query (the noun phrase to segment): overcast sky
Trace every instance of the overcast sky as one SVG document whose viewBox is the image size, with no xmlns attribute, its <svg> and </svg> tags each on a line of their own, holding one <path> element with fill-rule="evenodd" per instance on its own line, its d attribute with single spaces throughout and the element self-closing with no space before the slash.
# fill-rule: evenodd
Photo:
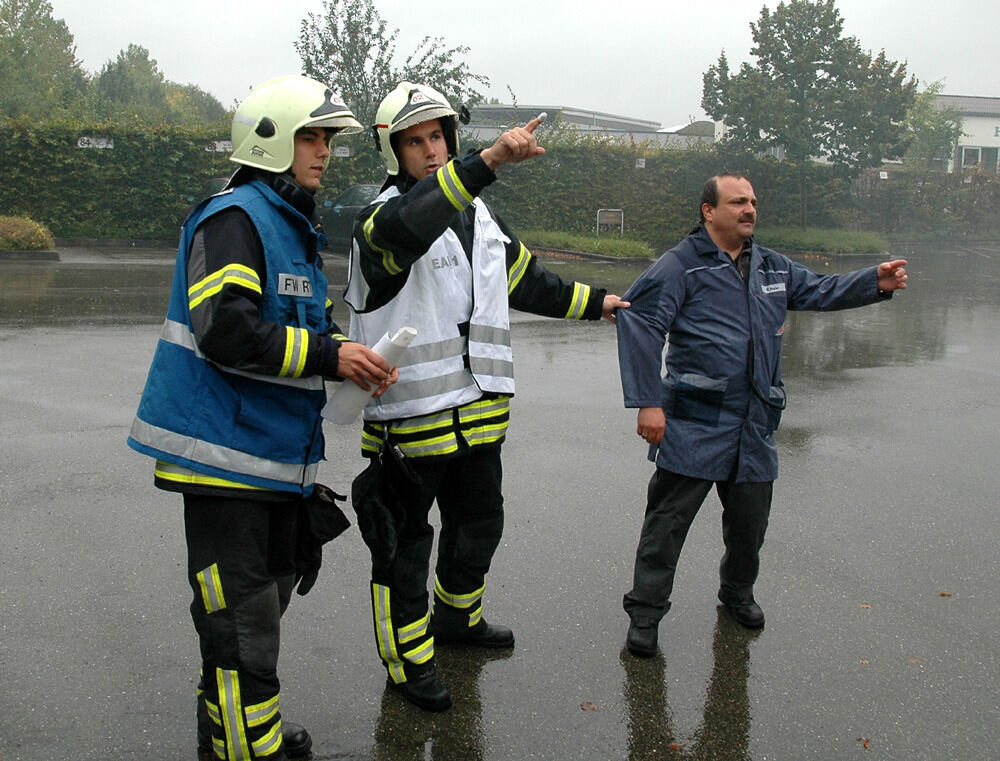
<svg viewBox="0 0 1000 761">
<path fill-rule="evenodd" d="M 469 69 L 491 79 L 487 95 L 509 104 L 511 89 L 520 104 L 552 104 L 640 118 L 671 126 L 706 117 L 700 106 L 702 75 L 724 49 L 733 70 L 748 57 L 752 41 L 749 23 L 757 20 L 762 4 L 775 8 L 777 1 L 715 0 L 711 4 L 669 0 L 542 0 L 482 4 L 447 0 L 375 0 L 390 29 L 398 28 L 397 54 L 405 58 L 424 36 L 442 37 L 448 46 L 467 45 Z M 132 42 L 147 48 L 168 80 L 196 84 L 229 107 L 254 85 L 275 74 L 298 73 L 301 67 L 294 46 L 307 13 L 322 13 L 322 0 L 282 3 L 271 0 L 50 0 L 54 16 L 67 22 L 84 68 L 93 74 Z M 995 74 L 994 54 L 1000 22 L 1000 3 L 995 0 L 838 0 L 847 35 L 855 36 L 865 50 L 885 50 L 890 59 L 905 61 L 922 86 L 943 79 L 945 93 L 961 95 L 1000 96 Z"/>
</svg>

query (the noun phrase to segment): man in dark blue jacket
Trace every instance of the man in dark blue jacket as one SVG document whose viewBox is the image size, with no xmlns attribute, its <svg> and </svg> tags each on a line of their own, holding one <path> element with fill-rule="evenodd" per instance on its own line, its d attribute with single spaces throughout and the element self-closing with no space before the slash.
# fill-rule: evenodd
<svg viewBox="0 0 1000 761">
<path fill-rule="evenodd" d="M 625 644 L 634 655 L 651 656 L 656 652 L 659 621 L 669 608 L 675 569 L 688 529 L 714 482 L 722 504 L 725 553 L 721 560 L 719 598 L 737 621 L 750 628 L 763 627 L 764 615 L 753 594 L 778 465 L 774 434 L 786 401 L 780 371 L 781 342 L 787 310 L 834 310 L 867 305 L 891 298 L 892 291 L 906 287 L 905 260 L 894 260 L 846 274 L 821 276 L 773 251 L 758 246 L 752 237 L 756 220 L 756 199 L 750 182 L 740 175 L 722 174 L 708 180 L 701 197 L 701 222 L 690 235 L 642 274 L 623 297 L 632 307 L 618 313 L 619 359 L 626 407 L 639 408 L 637 434 L 650 444 L 650 458 L 658 465 L 648 485 L 646 513 L 637 550 L 632 589 L 623 598 L 631 623 Z M 666 375 L 661 377 L 661 365 L 667 333 Z"/>
</svg>

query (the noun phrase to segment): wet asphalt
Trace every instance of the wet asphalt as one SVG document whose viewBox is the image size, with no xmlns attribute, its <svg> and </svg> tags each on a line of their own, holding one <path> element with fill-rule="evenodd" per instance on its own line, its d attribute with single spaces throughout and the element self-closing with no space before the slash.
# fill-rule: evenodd
<svg viewBox="0 0 1000 761">
<path fill-rule="evenodd" d="M 706 500 L 682 553 L 671 610 L 660 626 L 660 654 L 639 660 L 622 651 L 627 624 L 620 599 L 628 587 L 651 465 L 634 431 L 635 411 L 622 409 L 613 327 L 520 317 L 513 326 L 518 390 L 504 455 L 507 526 L 489 578 L 485 615 L 515 629 L 514 651 L 438 650 L 439 671 L 453 692 L 454 708 L 442 714 L 423 713 L 389 690 L 373 647 L 366 550 L 355 527 L 327 547 L 319 582 L 306 597 L 295 597 L 282 623 L 282 715 L 308 727 L 315 741 L 311 758 L 395 761 L 623 760 L 1000 759 L 1000 606 L 996 601 L 1000 427 L 997 285 L 1000 281 L 1000 249 L 989 247 L 957 257 L 943 269 L 911 259 L 912 288 L 893 303 L 796 324 L 785 370 L 790 402 L 778 437 L 782 460 L 756 594 L 768 618 L 760 632 L 744 630 L 716 605 L 717 568 L 722 552 L 717 498 Z M 5 296 L 0 342 L 0 760 L 196 759 L 194 724 L 197 642 L 189 617 L 180 498 L 152 488 L 151 462 L 124 445 L 162 319 L 113 319 L 115 311 L 162 313 L 169 258 L 64 251 L 64 267 L 0 264 Z M 358 424 L 326 427 L 328 450 L 319 479 L 342 491 L 361 468 Z M 119 267 L 134 267 L 139 281 L 109 285 Z M 59 299 L 90 305 L 60 315 Z M 970 273 L 979 285 L 970 299 Z"/>
</svg>

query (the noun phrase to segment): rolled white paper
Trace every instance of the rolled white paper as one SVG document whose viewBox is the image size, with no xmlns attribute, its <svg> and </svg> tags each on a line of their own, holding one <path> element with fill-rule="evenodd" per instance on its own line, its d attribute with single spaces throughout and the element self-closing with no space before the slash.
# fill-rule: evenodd
<svg viewBox="0 0 1000 761">
<path fill-rule="evenodd" d="M 375 385 L 367 392 L 350 380 L 343 380 L 323 409 L 323 416 L 337 424 L 349 424 L 354 422 L 376 389 Z M 416 335 L 414 327 L 401 327 L 391 338 L 387 332 L 372 348 L 374 352 L 382 357 L 393 367 L 397 364 L 399 359 Z"/>
</svg>

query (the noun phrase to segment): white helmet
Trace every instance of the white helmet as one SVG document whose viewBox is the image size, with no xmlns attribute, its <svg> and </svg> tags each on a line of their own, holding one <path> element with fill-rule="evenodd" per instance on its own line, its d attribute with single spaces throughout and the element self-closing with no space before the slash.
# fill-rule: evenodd
<svg viewBox="0 0 1000 761">
<path fill-rule="evenodd" d="M 232 140 L 234 149 L 230 159 L 235 163 L 279 173 L 291 168 L 294 156 L 294 138 L 297 131 L 307 127 L 319 127 L 345 134 L 361 132 L 363 128 L 343 100 L 327 86 L 301 75 L 286 75 L 270 79 L 252 90 L 235 111 L 232 124 Z"/>
<path fill-rule="evenodd" d="M 399 163 L 390 135 L 417 124 L 439 118 L 446 141 L 449 156 L 455 156 L 458 151 L 458 129 L 459 113 L 455 111 L 443 95 L 429 86 L 403 81 L 379 103 L 372 130 L 377 148 L 385 163 L 388 175 L 398 175 Z"/>
</svg>

